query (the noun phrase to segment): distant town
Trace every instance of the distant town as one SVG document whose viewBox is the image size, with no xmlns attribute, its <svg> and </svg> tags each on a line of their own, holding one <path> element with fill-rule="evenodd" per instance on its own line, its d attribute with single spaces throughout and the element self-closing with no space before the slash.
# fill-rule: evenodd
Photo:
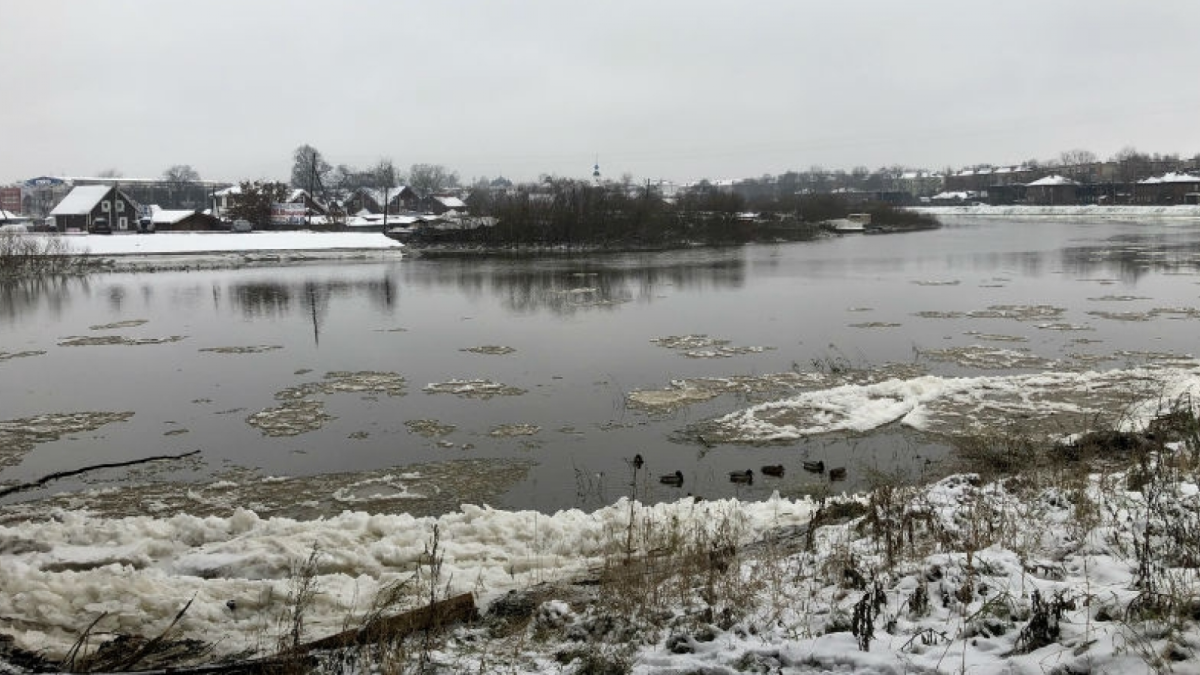
<svg viewBox="0 0 1200 675">
<path fill-rule="evenodd" d="M 1177 155 L 1147 154 L 1129 147 L 1106 161 L 1085 150 L 1070 150 L 1049 161 L 1030 160 L 1018 165 L 981 165 L 935 171 L 894 166 L 875 169 L 827 170 L 819 167 L 754 178 L 710 180 L 679 183 L 662 180 L 636 180 L 628 173 L 617 179 L 604 175 L 598 162 L 579 178 L 548 176 L 518 184 L 503 177 L 480 178 L 463 185 L 456 173 L 440 165 L 414 164 L 406 175 L 386 160 L 366 169 L 330 165 L 314 147 L 297 147 L 290 181 L 208 181 L 187 165 L 172 166 L 159 177 L 127 177 L 112 169 L 98 176 L 36 176 L 0 187 L 0 225 L 23 224 L 34 230 L 91 232 L 102 226 L 106 231 L 229 230 L 239 221 L 252 228 L 382 229 L 385 225 L 418 227 L 457 218 L 491 216 L 499 203 L 547 203 L 566 186 L 673 204 L 702 197 L 708 210 L 773 214 L 796 208 L 796 196 L 828 195 L 851 207 L 881 203 L 897 207 L 921 205 L 1155 205 L 1200 204 L 1200 154 L 1187 160 Z"/>
</svg>

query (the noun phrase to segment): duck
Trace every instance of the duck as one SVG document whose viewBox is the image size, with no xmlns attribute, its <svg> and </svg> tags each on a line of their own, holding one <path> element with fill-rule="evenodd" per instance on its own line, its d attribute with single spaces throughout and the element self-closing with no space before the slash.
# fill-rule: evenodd
<svg viewBox="0 0 1200 675">
<path fill-rule="evenodd" d="M 817 461 L 803 461 L 802 464 L 804 470 L 814 473 L 823 473 L 825 469 L 824 461 L 819 460 Z"/>
<path fill-rule="evenodd" d="M 729 474 L 730 481 L 734 483 L 745 484 L 753 484 L 753 471 L 748 469 L 744 471 L 734 471 Z"/>
<path fill-rule="evenodd" d="M 672 474 L 668 474 L 660 476 L 660 482 L 663 484 L 678 487 L 682 486 L 684 479 L 681 471 L 678 470 Z"/>
<path fill-rule="evenodd" d="M 767 465 L 761 467 L 761 473 L 764 475 L 774 477 L 783 477 L 785 473 L 785 469 L 783 465 Z"/>
<path fill-rule="evenodd" d="M 845 467 L 837 467 L 829 469 L 829 477 L 830 481 L 842 481 L 846 479 L 847 471 Z"/>
<path fill-rule="evenodd" d="M 635 470 L 640 470 L 644 465 L 644 459 L 640 453 L 634 455 L 634 457 L 632 461 L 632 465 Z"/>
</svg>

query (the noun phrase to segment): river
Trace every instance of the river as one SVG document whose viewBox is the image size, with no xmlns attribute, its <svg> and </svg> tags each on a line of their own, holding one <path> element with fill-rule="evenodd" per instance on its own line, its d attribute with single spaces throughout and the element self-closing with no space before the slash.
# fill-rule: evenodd
<svg viewBox="0 0 1200 675">
<path fill-rule="evenodd" d="M 0 288 L 0 488 L 84 466 L 190 453 L 187 457 L 90 471 L 0 499 L 0 510 L 26 514 L 55 505 L 116 513 L 221 512 L 238 506 L 299 517 L 335 514 L 344 509 L 438 513 L 468 500 L 511 509 L 593 508 L 631 493 L 649 502 L 696 496 L 759 498 L 861 488 L 881 476 L 917 480 L 947 455 L 958 425 L 1006 424 L 1038 412 L 978 398 L 998 382 L 1014 394 L 1033 385 L 1014 376 L 1088 374 L 1071 386 L 1114 390 L 1106 400 L 1084 400 L 1059 388 L 1039 400 L 1076 415 L 1056 418 L 1062 434 L 1081 431 L 1081 420 L 1118 417 L 1144 375 L 1108 381 L 1102 374 L 1148 366 L 1193 373 L 1200 302 L 1200 223 L 1190 220 L 1125 221 L 959 217 L 930 232 L 835 237 L 813 242 L 645 253 L 506 259 L 424 259 L 306 264 L 224 270 L 97 274 L 82 279 L 28 282 Z M 731 418 L 756 404 L 799 396 L 809 401 L 783 433 L 750 433 Z M 786 475 L 733 484 L 728 472 L 784 464 Z M 886 392 L 929 390 L 931 381 L 958 397 L 953 404 Z M 800 469 L 806 459 L 848 469 L 842 483 Z M 659 483 L 658 476 L 679 471 L 685 476 L 680 487 Z M 630 460 L 639 453 L 646 464 L 636 472 Z M 910 415 L 914 401 L 933 412 Z"/>
</svg>

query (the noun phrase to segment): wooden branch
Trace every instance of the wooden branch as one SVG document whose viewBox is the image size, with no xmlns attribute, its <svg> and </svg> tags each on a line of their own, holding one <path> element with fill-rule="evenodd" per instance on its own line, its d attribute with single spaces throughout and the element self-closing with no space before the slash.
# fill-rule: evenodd
<svg viewBox="0 0 1200 675">
<path fill-rule="evenodd" d="M 333 649 L 354 645 L 368 644 L 384 638 L 391 639 L 401 638 L 419 631 L 445 626 L 450 624 L 474 620 L 478 615 L 471 592 L 460 595 L 397 615 L 375 619 L 363 627 L 349 630 L 311 642 L 301 646 L 301 651 Z"/>
<path fill-rule="evenodd" d="M 86 466 L 82 468 L 51 473 L 34 481 L 20 484 L 0 489 L 0 498 L 15 493 L 37 488 L 55 480 L 105 468 L 116 468 L 152 462 L 161 460 L 185 458 L 200 453 L 200 449 L 177 455 L 161 455 L 120 462 L 104 463 Z"/>
<path fill-rule="evenodd" d="M 296 652 L 289 652 L 277 655 L 222 664 L 207 664 L 189 667 L 170 667 L 150 670 L 107 672 L 102 675 L 259 675 L 279 672 L 281 667 L 310 662 L 310 651 L 337 649 L 366 644 L 387 639 L 398 639 L 419 631 L 447 626 L 453 623 L 474 620 L 478 615 L 472 594 L 466 593 L 397 615 L 373 620 L 363 627 L 346 631 L 301 645 Z"/>
</svg>

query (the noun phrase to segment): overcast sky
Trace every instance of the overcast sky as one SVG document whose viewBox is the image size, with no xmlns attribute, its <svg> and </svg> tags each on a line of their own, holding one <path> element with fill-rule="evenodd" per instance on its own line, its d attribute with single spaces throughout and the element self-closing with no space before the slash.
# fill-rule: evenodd
<svg viewBox="0 0 1200 675">
<path fill-rule="evenodd" d="M 984 3 L 971 0 L 680 1 L 670 0 L 441 0 L 415 3 L 390 0 L 104 0 L 0 0 L 0 184 L 41 175 L 92 175 L 111 167 L 130 177 L 156 177 L 173 164 L 191 164 L 205 179 L 289 178 L 292 150 L 311 143 L 332 163 L 363 167 L 388 157 L 404 168 L 416 162 L 444 164 L 468 181 L 476 177 L 589 176 L 597 158 L 605 176 L 679 180 L 733 178 L 796 170 L 898 164 L 933 169 L 979 163 L 1009 164 L 1083 147 L 1106 159 L 1127 145 L 1149 152 L 1200 154 L 1200 3 L 1195 0 L 1012 0 Z"/>
</svg>

